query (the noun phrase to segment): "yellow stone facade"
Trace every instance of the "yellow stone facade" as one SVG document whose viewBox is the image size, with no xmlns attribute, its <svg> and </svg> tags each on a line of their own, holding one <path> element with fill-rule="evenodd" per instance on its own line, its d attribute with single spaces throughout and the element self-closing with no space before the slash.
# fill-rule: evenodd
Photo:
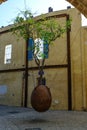
<svg viewBox="0 0 87 130">
<path fill-rule="evenodd" d="M 7 31 L 12 27 L 10 26 L 3 28 L 0 29 L 0 92 L 0 104 L 7 105 L 20 106 L 24 106 L 25 96 L 24 90 L 26 89 L 24 87 L 25 85 L 24 73 L 25 69 L 25 55 L 26 51 L 25 42 L 22 38 L 18 41 L 17 42 L 17 37 L 13 35 L 10 31 Z M 87 80 L 86 82 L 87 73 L 86 75 L 87 69 L 86 65 L 87 63 L 87 49 L 86 51 L 87 45 L 87 38 L 86 36 L 87 32 L 87 28 L 81 26 L 81 15 L 79 11 L 75 9 L 66 9 L 68 10 L 64 10 L 48 13 L 47 12 L 46 16 L 53 16 L 63 14 L 69 15 L 72 20 L 72 22 L 70 34 L 70 57 L 71 65 L 70 63 L 71 70 L 70 68 L 71 74 L 71 106 L 72 106 L 71 110 L 87 110 Z M 69 82 L 68 80 L 70 79 L 68 73 L 69 72 L 68 67 L 67 44 L 67 33 L 65 33 L 62 37 L 55 40 L 53 45 L 50 45 L 49 57 L 50 58 L 46 59 L 44 71 L 44 75 L 46 79 L 46 84 L 50 89 L 52 96 L 52 101 L 51 108 L 49 109 L 56 110 L 69 110 L 69 99 L 69 90 L 68 92 L 69 86 Z M 31 107 L 30 101 L 31 93 L 33 89 L 36 85 L 37 83 L 38 73 L 38 69 L 32 69 L 36 67 L 34 60 L 28 63 L 30 70 L 29 68 L 28 74 L 29 72 L 28 81 L 28 90 L 27 94 L 28 98 L 27 105 L 29 107 Z M 4 62 L 5 46 L 9 44 L 12 44 L 12 56 L 11 63 L 9 64 L 4 64 Z M 58 22 L 66 22 L 66 17 L 57 17 Z M 37 20 L 40 17 L 36 17 Z"/>
</svg>

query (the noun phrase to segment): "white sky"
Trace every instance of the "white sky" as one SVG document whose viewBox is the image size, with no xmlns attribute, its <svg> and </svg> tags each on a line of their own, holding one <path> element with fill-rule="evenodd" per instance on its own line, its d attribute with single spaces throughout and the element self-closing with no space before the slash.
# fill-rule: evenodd
<svg viewBox="0 0 87 130">
<path fill-rule="evenodd" d="M 22 10 L 26 8 L 24 7 L 26 7 L 32 11 L 32 13 L 36 13 L 36 15 L 38 15 L 42 13 L 46 13 L 48 12 L 48 8 L 51 7 L 53 8 L 53 11 L 59 11 L 57 10 L 67 9 L 67 6 L 69 6 L 72 4 L 70 4 L 64 0 L 9 0 L 0 5 L 0 27 L 2 26 L 6 26 L 12 23 L 13 19 L 16 17 L 19 12 L 19 10 Z M 84 17 L 82 17 L 82 21 L 83 25 L 87 25 L 87 19 Z M 70 6 L 72 7 L 74 6 Z"/>
</svg>

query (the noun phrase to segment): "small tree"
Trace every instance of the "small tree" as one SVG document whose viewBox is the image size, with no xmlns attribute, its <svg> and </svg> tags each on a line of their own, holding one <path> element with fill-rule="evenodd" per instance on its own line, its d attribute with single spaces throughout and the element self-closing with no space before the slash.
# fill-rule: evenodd
<svg viewBox="0 0 87 130">
<path fill-rule="evenodd" d="M 30 10 L 26 10 L 24 11 L 20 11 L 20 12 L 14 20 L 14 24 L 12 29 L 13 33 L 17 35 L 19 37 L 25 38 L 23 39 L 26 41 L 28 41 L 28 39 L 32 38 L 34 43 L 34 45 L 31 49 L 29 46 L 28 50 L 31 50 L 32 49 L 33 54 L 33 58 L 34 58 L 37 65 L 39 69 L 40 75 L 40 85 L 42 82 L 43 75 L 43 71 L 44 63 L 46 58 L 45 54 L 39 54 L 40 59 L 38 58 L 39 48 L 40 40 L 42 40 L 45 45 L 47 43 L 49 45 L 53 43 L 53 41 L 57 39 L 58 38 L 60 38 L 63 33 L 67 31 L 67 28 L 70 28 L 71 20 L 67 21 L 66 24 L 67 25 L 62 25 L 58 24 L 58 20 L 57 22 L 54 18 L 49 17 L 51 18 L 46 18 L 45 15 L 41 15 L 39 19 L 37 21 L 33 16 L 33 15 Z M 41 39 L 39 40 L 38 41 L 38 45 L 35 41 L 35 39 Z M 45 52 L 47 52 L 50 50 L 45 50 Z"/>
</svg>

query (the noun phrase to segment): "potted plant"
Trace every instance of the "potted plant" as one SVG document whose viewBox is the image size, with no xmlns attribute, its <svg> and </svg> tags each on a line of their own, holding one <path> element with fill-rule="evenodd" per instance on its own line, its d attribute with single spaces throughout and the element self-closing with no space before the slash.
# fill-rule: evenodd
<svg viewBox="0 0 87 130">
<path fill-rule="evenodd" d="M 30 58 L 31 60 L 35 60 L 36 65 L 37 64 L 39 72 L 38 83 L 33 91 L 31 95 L 31 103 L 33 107 L 36 111 L 38 111 L 42 112 L 48 110 L 51 104 L 51 100 L 52 100 L 51 94 L 49 89 L 46 85 L 44 81 L 43 74 L 44 76 L 44 66 L 45 60 L 49 51 L 49 45 L 51 45 L 56 39 L 61 37 L 63 33 L 67 31 L 68 28 L 70 28 L 71 20 L 67 21 L 66 25 L 62 26 L 59 24 L 58 23 L 55 19 L 50 17 L 46 17 L 45 15 L 41 15 L 38 19 L 34 18 L 34 17 L 30 10 L 26 10 L 24 11 L 20 11 L 20 12 L 15 19 L 14 22 L 12 30 L 13 33 L 24 38 L 26 42 L 26 60 L 27 62 L 25 72 L 26 77 L 25 80 L 25 95 L 27 94 L 28 84 L 28 52 L 31 51 L 32 53 L 31 57 Z M 42 52 L 41 53 L 40 48 L 43 44 L 44 48 L 44 52 Z M 27 102 L 25 105 L 26 106 Z"/>
</svg>

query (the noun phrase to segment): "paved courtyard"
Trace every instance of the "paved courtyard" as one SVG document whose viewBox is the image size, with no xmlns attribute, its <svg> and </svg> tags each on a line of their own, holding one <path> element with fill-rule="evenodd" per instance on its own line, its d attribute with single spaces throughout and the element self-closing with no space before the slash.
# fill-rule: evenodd
<svg viewBox="0 0 87 130">
<path fill-rule="evenodd" d="M 43 113 L 39 113 L 31 109 L 27 108 L 16 107 L 0 106 L 0 130 L 87 130 L 87 112 L 75 111 L 48 111 Z"/>
</svg>

